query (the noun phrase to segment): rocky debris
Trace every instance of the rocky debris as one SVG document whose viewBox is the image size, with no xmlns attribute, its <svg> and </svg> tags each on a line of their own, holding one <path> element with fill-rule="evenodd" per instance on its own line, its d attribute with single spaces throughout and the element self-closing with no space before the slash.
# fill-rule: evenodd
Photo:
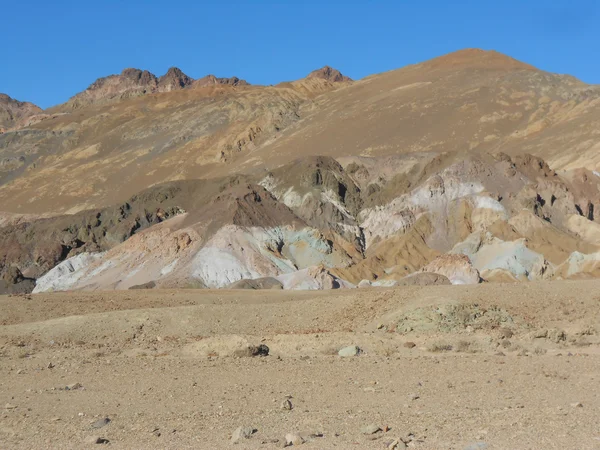
<svg viewBox="0 0 600 450">
<path fill-rule="evenodd" d="M 23 274 L 21 272 L 16 266 L 9 266 L 4 272 L 3 277 L 2 277 L 6 284 L 16 284 L 24 280 Z"/>
<path fill-rule="evenodd" d="M 236 444 L 243 440 L 243 439 L 247 439 L 251 438 L 253 434 L 257 431 L 255 428 L 251 427 L 238 427 L 233 433 L 231 437 L 230 441 L 232 444 Z"/>
<path fill-rule="evenodd" d="M 0 295 L 9 294 L 11 295 L 16 294 L 28 294 L 35 288 L 35 280 L 24 277 L 20 270 L 15 266 L 9 266 L 4 272 L 0 281 Z"/>
<path fill-rule="evenodd" d="M 243 279 L 233 283 L 226 288 L 231 289 L 249 289 L 253 290 L 272 289 L 276 290 L 283 289 L 283 285 L 280 281 L 275 278 L 271 277 L 263 277 L 265 278 L 249 279 Z"/>
<path fill-rule="evenodd" d="M 428 272 L 445 276 L 453 284 L 477 284 L 481 282 L 481 278 L 478 270 L 473 267 L 468 256 L 455 254 L 445 254 L 440 256 L 425 266 L 422 270 L 424 272 Z"/>
<path fill-rule="evenodd" d="M 287 398 L 281 403 L 280 408 L 283 410 L 288 410 L 288 411 L 293 409 L 293 406 L 291 401 L 290 398 Z"/>
<path fill-rule="evenodd" d="M 364 279 L 360 281 L 357 286 L 359 288 L 367 288 L 372 286 L 372 285 L 371 281 Z"/>
<path fill-rule="evenodd" d="M 88 444 L 108 444 L 111 442 L 107 439 L 102 437 L 96 436 L 91 436 L 87 438 L 86 437 L 85 443 Z"/>
<path fill-rule="evenodd" d="M 386 443 L 386 449 L 389 450 L 398 450 L 407 448 L 405 442 L 400 439 L 395 439 L 390 442 Z"/>
<path fill-rule="evenodd" d="M 578 408 L 582 408 L 583 406 L 584 405 L 580 402 L 576 402 L 571 404 L 571 407 Z"/>
<path fill-rule="evenodd" d="M 239 358 L 244 357 L 268 356 L 270 350 L 268 346 L 264 344 L 261 344 L 257 346 L 249 345 L 241 349 L 234 350 L 234 356 Z"/>
<path fill-rule="evenodd" d="M 64 390 L 71 391 L 76 390 L 83 389 L 83 385 L 82 384 L 77 382 L 78 383 L 74 383 L 67 385 L 64 389 Z"/>
<path fill-rule="evenodd" d="M 407 348 L 411 349 L 415 347 L 417 345 L 414 342 L 408 341 L 403 344 L 403 345 L 406 349 Z"/>
<path fill-rule="evenodd" d="M 305 443 L 305 439 L 300 435 L 295 433 L 287 433 L 285 437 L 285 446 L 296 446 L 301 445 Z"/>
<path fill-rule="evenodd" d="M 18 406 L 10 403 L 6 403 L 5 405 L 5 409 L 8 410 L 16 409 L 17 407 Z"/>
<path fill-rule="evenodd" d="M 361 350 L 358 346 L 354 345 L 350 346 L 348 346 L 343 348 L 338 351 L 338 355 L 341 357 L 351 357 L 360 355 L 361 351 Z"/>
<path fill-rule="evenodd" d="M 448 285 L 452 284 L 448 277 L 438 273 L 424 272 L 419 272 L 407 276 L 397 281 L 397 285 L 404 286 L 419 286 L 442 285 Z"/>
<path fill-rule="evenodd" d="M 381 431 L 383 430 L 378 426 L 374 424 L 370 424 L 361 428 L 361 433 L 367 435 L 372 435 Z"/>
<path fill-rule="evenodd" d="M 103 418 L 102 418 L 92 423 L 91 426 L 92 429 L 99 429 L 111 423 L 111 419 L 107 417 Z"/>
</svg>

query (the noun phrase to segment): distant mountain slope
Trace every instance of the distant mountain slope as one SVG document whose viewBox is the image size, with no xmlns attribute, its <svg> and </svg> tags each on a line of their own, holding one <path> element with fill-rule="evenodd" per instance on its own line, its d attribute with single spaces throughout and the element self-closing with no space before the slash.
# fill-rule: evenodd
<svg viewBox="0 0 600 450">
<path fill-rule="evenodd" d="M 468 49 L 397 70 L 354 81 L 326 65 L 301 79 L 272 86 L 252 86 L 237 78 L 205 77 L 195 81 L 174 67 L 161 77 L 134 68 L 100 80 L 63 105 L 28 117 L 0 136 L 0 270 L 12 284 L 9 291 L 28 290 L 37 279 L 36 292 L 57 289 L 125 289 L 138 286 L 179 287 L 225 287 L 249 279 L 266 279 L 265 286 L 313 289 L 410 283 L 403 278 L 426 272 L 423 281 L 441 276 L 455 284 L 488 281 L 524 281 L 600 276 L 600 89 L 569 76 L 547 73 L 497 52 Z"/>
<path fill-rule="evenodd" d="M 18 101 L 5 94 L 0 93 L 0 132 L 3 132 L 8 129 L 18 125 L 25 119 L 42 111 L 39 107 L 31 103 Z"/>
</svg>

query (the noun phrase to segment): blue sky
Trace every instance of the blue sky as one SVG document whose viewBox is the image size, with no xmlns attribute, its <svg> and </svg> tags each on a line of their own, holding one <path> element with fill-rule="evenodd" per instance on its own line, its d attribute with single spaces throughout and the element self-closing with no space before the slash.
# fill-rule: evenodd
<svg viewBox="0 0 600 450">
<path fill-rule="evenodd" d="M 47 107 L 63 102 L 92 83 L 96 78 L 118 72 L 127 67 L 143 68 L 161 76 L 170 66 L 176 66 L 195 79 L 211 72 L 218 76 L 238 76 L 252 83 L 269 84 L 300 78 L 315 68 L 328 64 L 355 78 L 400 67 L 463 48 L 495 49 L 548 71 L 571 74 L 589 83 L 600 83 L 600 8 L 596 0 L 524 0 L 336 1 L 254 1 L 246 0 L 169 2 L 150 0 L 92 1 L 4 0 L 1 8 L 3 43 L 0 47 L 0 92 Z"/>
</svg>

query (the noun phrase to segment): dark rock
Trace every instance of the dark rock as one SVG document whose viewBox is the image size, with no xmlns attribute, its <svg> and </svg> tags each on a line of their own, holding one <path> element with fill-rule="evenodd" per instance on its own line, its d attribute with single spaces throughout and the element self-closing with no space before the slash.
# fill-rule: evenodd
<svg viewBox="0 0 600 450">
<path fill-rule="evenodd" d="M 129 289 L 131 290 L 146 289 L 153 289 L 156 287 L 156 283 L 153 281 L 151 281 L 143 284 L 131 286 Z"/>
</svg>

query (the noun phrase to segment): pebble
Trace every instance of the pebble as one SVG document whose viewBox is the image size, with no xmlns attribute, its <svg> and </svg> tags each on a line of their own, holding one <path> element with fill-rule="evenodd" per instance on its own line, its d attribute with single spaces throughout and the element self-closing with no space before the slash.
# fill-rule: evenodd
<svg viewBox="0 0 600 450">
<path fill-rule="evenodd" d="M 289 398 L 287 399 L 285 399 L 281 404 L 281 409 L 284 410 L 288 410 L 288 411 L 293 409 L 293 406 Z"/>
<path fill-rule="evenodd" d="M 91 428 L 94 429 L 98 429 L 103 427 L 107 425 L 111 422 L 111 419 L 107 417 L 100 419 L 91 424 Z"/>
<path fill-rule="evenodd" d="M 400 439 L 396 439 L 394 440 L 388 444 L 386 448 L 389 450 L 398 450 L 407 448 L 406 444 L 401 440 Z"/>
<path fill-rule="evenodd" d="M 287 433 L 285 437 L 285 446 L 295 445 L 294 446 L 302 445 L 305 441 L 299 434 L 293 433 Z"/>
<path fill-rule="evenodd" d="M 361 428 L 361 431 L 363 434 L 370 435 L 374 434 L 382 430 L 381 429 L 379 426 L 372 424 L 371 424 Z"/>
<path fill-rule="evenodd" d="M 83 386 L 79 383 L 75 383 L 67 385 L 65 389 L 68 390 L 75 390 L 83 388 Z"/>
<path fill-rule="evenodd" d="M 97 436 L 91 436 L 86 439 L 86 443 L 91 444 L 108 444 L 109 442 L 109 440 L 105 438 Z"/>
<path fill-rule="evenodd" d="M 361 350 L 358 346 L 354 345 L 346 347 L 345 347 L 341 349 L 337 352 L 340 357 L 348 357 L 357 356 L 360 354 Z"/>
<path fill-rule="evenodd" d="M 417 400 L 421 397 L 417 394 L 411 394 L 410 397 L 410 399 L 414 401 L 415 400 Z"/>
<path fill-rule="evenodd" d="M 233 433 L 231 439 L 231 443 L 233 444 L 237 443 L 242 439 L 249 439 L 256 430 L 252 427 L 238 427 Z"/>
<path fill-rule="evenodd" d="M 579 407 L 579 408 L 583 407 L 583 404 L 580 402 L 575 402 L 577 403 L 572 403 L 571 406 L 574 407 Z"/>
<path fill-rule="evenodd" d="M 8 403 L 5 405 L 5 409 L 9 410 L 10 409 L 16 409 L 17 407 L 17 406 L 13 404 Z"/>
<path fill-rule="evenodd" d="M 406 348 L 413 348 L 417 345 L 413 342 L 412 342 L 408 341 L 410 342 L 406 342 L 402 345 Z"/>
</svg>

